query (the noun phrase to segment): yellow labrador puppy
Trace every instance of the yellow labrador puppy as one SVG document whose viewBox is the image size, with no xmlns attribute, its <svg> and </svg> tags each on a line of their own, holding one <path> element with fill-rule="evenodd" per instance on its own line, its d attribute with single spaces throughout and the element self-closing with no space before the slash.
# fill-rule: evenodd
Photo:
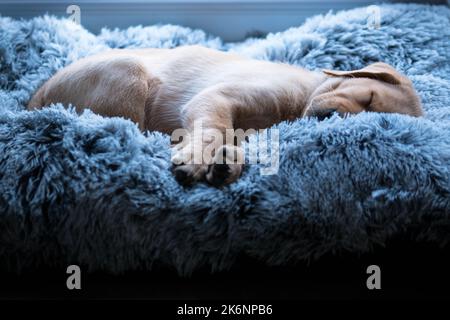
<svg viewBox="0 0 450 320">
<path fill-rule="evenodd" d="M 201 123 L 202 135 L 187 143 L 175 145 L 175 152 L 173 156 L 175 177 L 183 184 L 204 180 L 216 185 L 235 181 L 241 174 L 242 164 L 223 164 L 223 159 L 240 153 L 240 141 L 231 143 L 211 138 L 219 131 L 226 137 L 226 129 L 262 129 L 282 121 L 307 116 L 314 116 L 323 119 L 335 112 L 341 114 L 365 111 L 400 113 L 418 117 L 422 115 L 421 103 L 410 80 L 385 63 L 376 63 L 359 70 L 314 72 L 290 65 L 249 59 L 230 53 L 222 52 L 198 46 L 186 46 L 170 49 L 113 50 L 82 59 L 59 71 L 38 90 L 29 103 L 28 109 L 38 108 L 59 102 L 67 105 L 72 104 L 79 113 L 86 108 L 105 116 L 121 116 L 136 122 L 141 130 L 155 130 L 170 134 L 177 129 L 182 128 L 193 132 L 195 123 Z M 201 149 L 214 143 L 212 157 L 199 163 L 192 163 L 192 144 Z"/>
</svg>

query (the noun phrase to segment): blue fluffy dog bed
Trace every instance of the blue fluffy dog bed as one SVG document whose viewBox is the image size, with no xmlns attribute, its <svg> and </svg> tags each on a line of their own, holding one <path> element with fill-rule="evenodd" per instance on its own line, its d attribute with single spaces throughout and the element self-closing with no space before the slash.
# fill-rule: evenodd
<svg viewBox="0 0 450 320">
<path fill-rule="evenodd" d="M 443 6 L 403 5 L 382 5 L 381 10 L 381 28 L 367 28 L 368 11 L 364 8 L 311 18 L 304 25 L 260 39 L 250 39 L 242 43 L 228 44 L 201 31 L 175 26 L 130 27 L 126 30 L 104 30 L 96 36 L 70 21 L 45 16 L 22 22 L 0 17 L 0 267 L 11 271 L 37 267 L 60 267 L 75 263 L 96 270 L 115 272 L 140 269 L 148 270 L 156 264 L 175 268 L 180 274 L 188 274 L 203 266 L 215 271 L 231 267 L 238 256 L 246 256 L 271 265 L 284 265 L 319 257 L 325 254 L 347 252 L 358 254 L 386 244 L 391 238 L 406 234 L 411 240 L 446 245 L 450 239 L 450 10 Z M 344 119 L 336 117 L 320 122 L 314 119 L 301 119 L 280 124 L 280 168 L 278 174 L 261 176 L 257 165 L 249 165 L 238 182 L 221 189 L 199 184 L 191 188 L 181 188 L 171 173 L 169 137 L 158 133 L 142 134 L 132 122 L 118 118 L 104 118 L 89 112 L 79 115 L 58 105 L 40 111 L 26 112 L 23 108 L 34 91 L 55 72 L 76 59 L 111 48 L 174 47 L 189 44 L 197 44 L 240 53 L 251 57 L 294 64 L 311 69 L 356 69 L 380 60 L 391 64 L 409 76 L 421 96 L 426 116 L 419 119 L 401 115 L 364 113 Z"/>
</svg>

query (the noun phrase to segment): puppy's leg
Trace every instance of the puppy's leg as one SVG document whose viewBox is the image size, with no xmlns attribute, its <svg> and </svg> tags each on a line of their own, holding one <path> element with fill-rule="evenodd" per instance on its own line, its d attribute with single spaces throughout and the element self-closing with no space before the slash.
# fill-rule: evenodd
<svg viewBox="0 0 450 320">
<path fill-rule="evenodd" d="M 239 146 L 234 146 L 234 140 L 227 139 L 227 129 L 233 129 L 233 118 L 234 110 L 239 107 L 238 101 L 224 94 L 225 89 L 220 85 L 203 90 L 182 108 L 183 127 L 189 131 L 189 141 L 185 141 L 175 146 L 172 159 L 174 166 L 174 174 L 181 183 L 186 184 L 201 180 L 205 180 L 211 184 L 218 185 L 234 182 L 241 174 L 243 162 L 230 161 L 237 152 L 239 161 L 243 158 L 243 153 Z"/>
<path fill-rule="evenodd" d="M 81 113 L 85 108 L 89 108 L 95 113 L 110 117 L 123 117 L 129 119 L 138 124 L 141 130 L 146 129 L 146 111 L 151 107 L 161 83 L 159 79 L 150 74 L 137 58 L 125 56 L 127 57 L 115 57 L 104 59 L 79 61 L 57 73 L 40 88 L 28 104 L 28 109 L 38 108 L 60 102 L 66 106 L 70 104 L 76 107 L 77 112 Z"/>
<path fill-rule="evenodd" d="M 102 83 L 101 94 L 98 94 L 98 89 L 92 92 L 90 99 L 91 103 L 89 105 L 93 112 L 112 117 L 117 116 L 123 117 L 129 119 L 138 124 L 140 130 L 147 130 L 147 124 L 146 114 L 149 110 L 156 96 L 161 83 L 159 79 L 150 74 L 140 62 L 133 58 L 121 58 L 111 64 L 109 72 L 102 75 L 101 81 Z"/>
</svg>

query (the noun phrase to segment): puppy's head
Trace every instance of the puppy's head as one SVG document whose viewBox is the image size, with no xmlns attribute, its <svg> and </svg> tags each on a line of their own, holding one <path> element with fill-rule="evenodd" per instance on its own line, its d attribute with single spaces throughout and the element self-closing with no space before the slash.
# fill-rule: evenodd
<svg viewBox="0 0 450 320">
<path fill-rule="evenodd" d="M 370 65 L 362 69 L 350 71 L 342 71 L 322 70 L 327 76 L 327 80 L 313 92 L 305 112 L 305 116 L 312 116 L 321 119 L 327 118 L 335 112 L 339 114 L 356 113 L 364 111 L 391 113 L 400 113 L 418 117 L 423 115 L 420 100 L 412 85 L 411 81 L 388 64 L 379 62 Z"/>
</svg>

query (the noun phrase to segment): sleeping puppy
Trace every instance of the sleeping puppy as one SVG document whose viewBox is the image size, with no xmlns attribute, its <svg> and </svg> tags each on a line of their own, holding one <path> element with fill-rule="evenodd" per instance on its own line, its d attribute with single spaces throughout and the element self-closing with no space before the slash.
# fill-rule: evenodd
<svg viewBox="0 0 450 320">
<path fill-rule="evenodd" d="M 170 134 L 180 127 L 193 133 L 194 138 L 174 145 L 173 159 L 175 176 L 183 185 L 202 180 L 216 185 L 230 183 L 239 178 L 243 164 L 227 160 L 242 157 L 241 142 L 213 138 L 217 132 L 227 135 L 227 129 L 262 129 L 283 121 L 308 116 L 323 119 L 335 113 L 343 115 L 365 111 L 399 113 L 418 117 L 422 115 L 421 104 L 410 80 L 385 63 L 375 63 L 359 70 L 314 72 L 290 65 L 250 59 L 233 54 L 196 46 L 187 46 L 170 49 L 115 50 L 82 59 L 59 71 L 38 90 L 29 103 L 28 109 L 40 108 L 57 102 L 74 105 L 78 113 L 87 108 L 103 116 L 120 116 L 136 122 L 141 130 L 154 130 Z M 213 144 L 211 156 L 202 158 L 200 163 L 193 161 L 193 147 L 202 150 Z M 194 132 L 195 123 L 201 123 L 202 135 Z"/>
</svg>

